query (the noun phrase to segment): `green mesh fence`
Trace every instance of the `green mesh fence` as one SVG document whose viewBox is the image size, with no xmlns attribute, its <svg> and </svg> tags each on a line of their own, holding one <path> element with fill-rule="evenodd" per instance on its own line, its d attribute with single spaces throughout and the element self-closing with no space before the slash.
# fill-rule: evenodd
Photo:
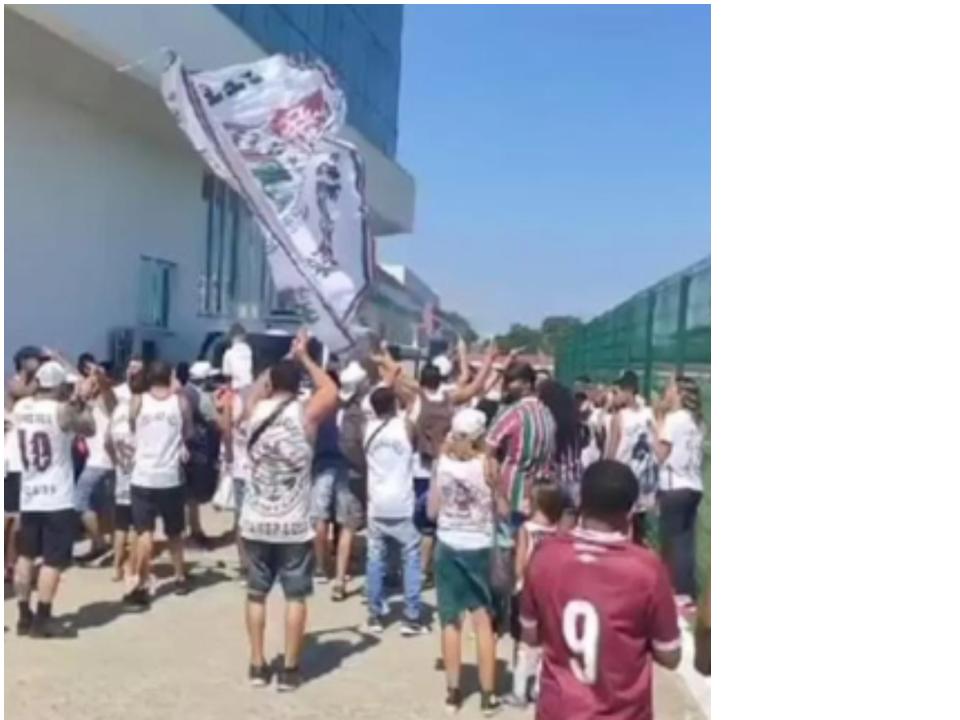
<svg viewBox="0 0 960 720">
<path fill-rule="evenodd" d="M 580 327 L 558 349 L 555 357 L 557 377 L 569 385 L 579 376 L 588 375 L 593 382 L 610 382 L 626 369 L 633 369 L 643 380 L 644 394 L 649 399 L 662 393 L 671 377 L 680 371 L 696 379 L 701 389 L 706 430 L 704 469 L 705 492 L 698 514 L 697 541 L 697 569 L 701 588 L 710 574 L 710 509 L 711 487 L 710 408 L 710 257 L 653 285 Z M 657 538 L 656 519 L 653 517 L 652 537 Z"/>
</svg>

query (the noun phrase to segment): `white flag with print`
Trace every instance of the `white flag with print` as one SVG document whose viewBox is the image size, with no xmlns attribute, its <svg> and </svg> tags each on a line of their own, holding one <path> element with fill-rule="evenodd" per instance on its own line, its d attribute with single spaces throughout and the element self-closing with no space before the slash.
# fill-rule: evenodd
<svg viewBox="0 0 960 720">
<path fill-rule="evenodd" d="M 162 96 L 177 122 L 211 170 L 243 198 L 264 234 L 269 265 L 278 295 L 297 307 L 317 338 L 336 353 L 351 348 L 365 331 L 354 322 L 355 312 L 372 278 L 373 250 L 367 223 L 362 159 L 354 146 L 338 137 L 346 115 L 346 101 L 328 69 L 323 64 L 276 55 L 259 61 L 206 72 L 187 71 L 175 55 L 162 77 Z"/>
</svg>

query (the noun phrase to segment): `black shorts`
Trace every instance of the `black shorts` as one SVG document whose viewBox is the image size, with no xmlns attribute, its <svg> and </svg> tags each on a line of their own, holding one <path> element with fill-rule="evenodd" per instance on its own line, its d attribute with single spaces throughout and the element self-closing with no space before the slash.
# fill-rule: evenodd
<svg viewBox="0 0 960 720">
<path fill-rule="evenodd" d="M 76 536 L 78 518 L 73 508 L 49 512 L 29 511 L 20 513 L 20 526 L 16 544 L 19 555 L 29 559 L 42 558 L 44 565 L 61 570 L 68 568 L 72 561 L 73 543 Z"/>
<path fill-rule="evenodd" d="M 132 519 L 132 506 L 129 504 L 115 504 L 114 524 L 115 530 L 122 531 L 126 531 L 130 530 L 133 524 Z"/>
<path fill-rule="evenodd" d="M 5 514 L 15 515 L 19 512 L 21 477 L 19 472 L 6 473 L 4 480 L 4 510 Z"/>
<path fill-rule="evenodd" d="M 216 467 L 205 463 L 187 463 L 184 467 L 184 471 L 186 494 L 186 500 L 200 504 L 209 503 L 216 491 L 218 480 L 218 471 Z"/>
<path fill-rule="evenodd" d="M 131 486 L 131 510 L 133 526 L 137 533 L 154 532 L 157 517 L 162 518 L 164 533 L 169 538 L 179 537 L 183 532 L 185 525 L 185 496 L 183 486 L 164 488 L 146 488 L 138 486 Z"/>
<path fill-rule="evenodd" d="M 244 547 L 247 557 L 247 582 L 249 596 L 266 597 L 274 584 L 279 578 L 286 600 L 302 600 L 313 593 L 314 550 L 311 542 L 299 543 L 272 543 L 244 539 Z"/>
</svg>

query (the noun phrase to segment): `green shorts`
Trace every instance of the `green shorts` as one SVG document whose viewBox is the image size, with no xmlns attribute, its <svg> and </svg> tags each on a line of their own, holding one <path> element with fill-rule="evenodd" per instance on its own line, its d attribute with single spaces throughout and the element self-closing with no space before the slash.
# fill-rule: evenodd
<svg viewBox="0 0 960 720">
<path fill-rule="evenodd" d="M 442 542 L 438 542 L 435 558 L 435 574 L 438 597 L 438 612 L 441 625 L 457 624 L 464 613 L 482 608 L 493 614 L 494 606 L 494 598 L 490 583 L 490 549 L 470 550 L 458 550 L 446 545 Z"/>
</svg>

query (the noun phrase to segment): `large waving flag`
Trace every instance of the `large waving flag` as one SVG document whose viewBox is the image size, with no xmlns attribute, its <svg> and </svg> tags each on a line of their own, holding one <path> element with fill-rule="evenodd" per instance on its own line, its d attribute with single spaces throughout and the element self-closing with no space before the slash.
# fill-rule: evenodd
<svg viewBox="0 0 960 720">
<path fill-rule="evenodd" d="M 276 55 L 256 62 L 205 72 L 187 71 L 175 54 L 162 77 L 162 96 L 177 122 L 211 170 L 242 196 L 266 237 L 266 253 L 276 289 L 294 301 L 317 338 L 334 352 L 348 350 L 365 331 L 353 322 L 357 307 L 372 278 L 373 248 L 367 224 L 362 160 L 354 146 L 338 137 L 346 114 L 346 99 L 323 64 Z"/>
</svg>

